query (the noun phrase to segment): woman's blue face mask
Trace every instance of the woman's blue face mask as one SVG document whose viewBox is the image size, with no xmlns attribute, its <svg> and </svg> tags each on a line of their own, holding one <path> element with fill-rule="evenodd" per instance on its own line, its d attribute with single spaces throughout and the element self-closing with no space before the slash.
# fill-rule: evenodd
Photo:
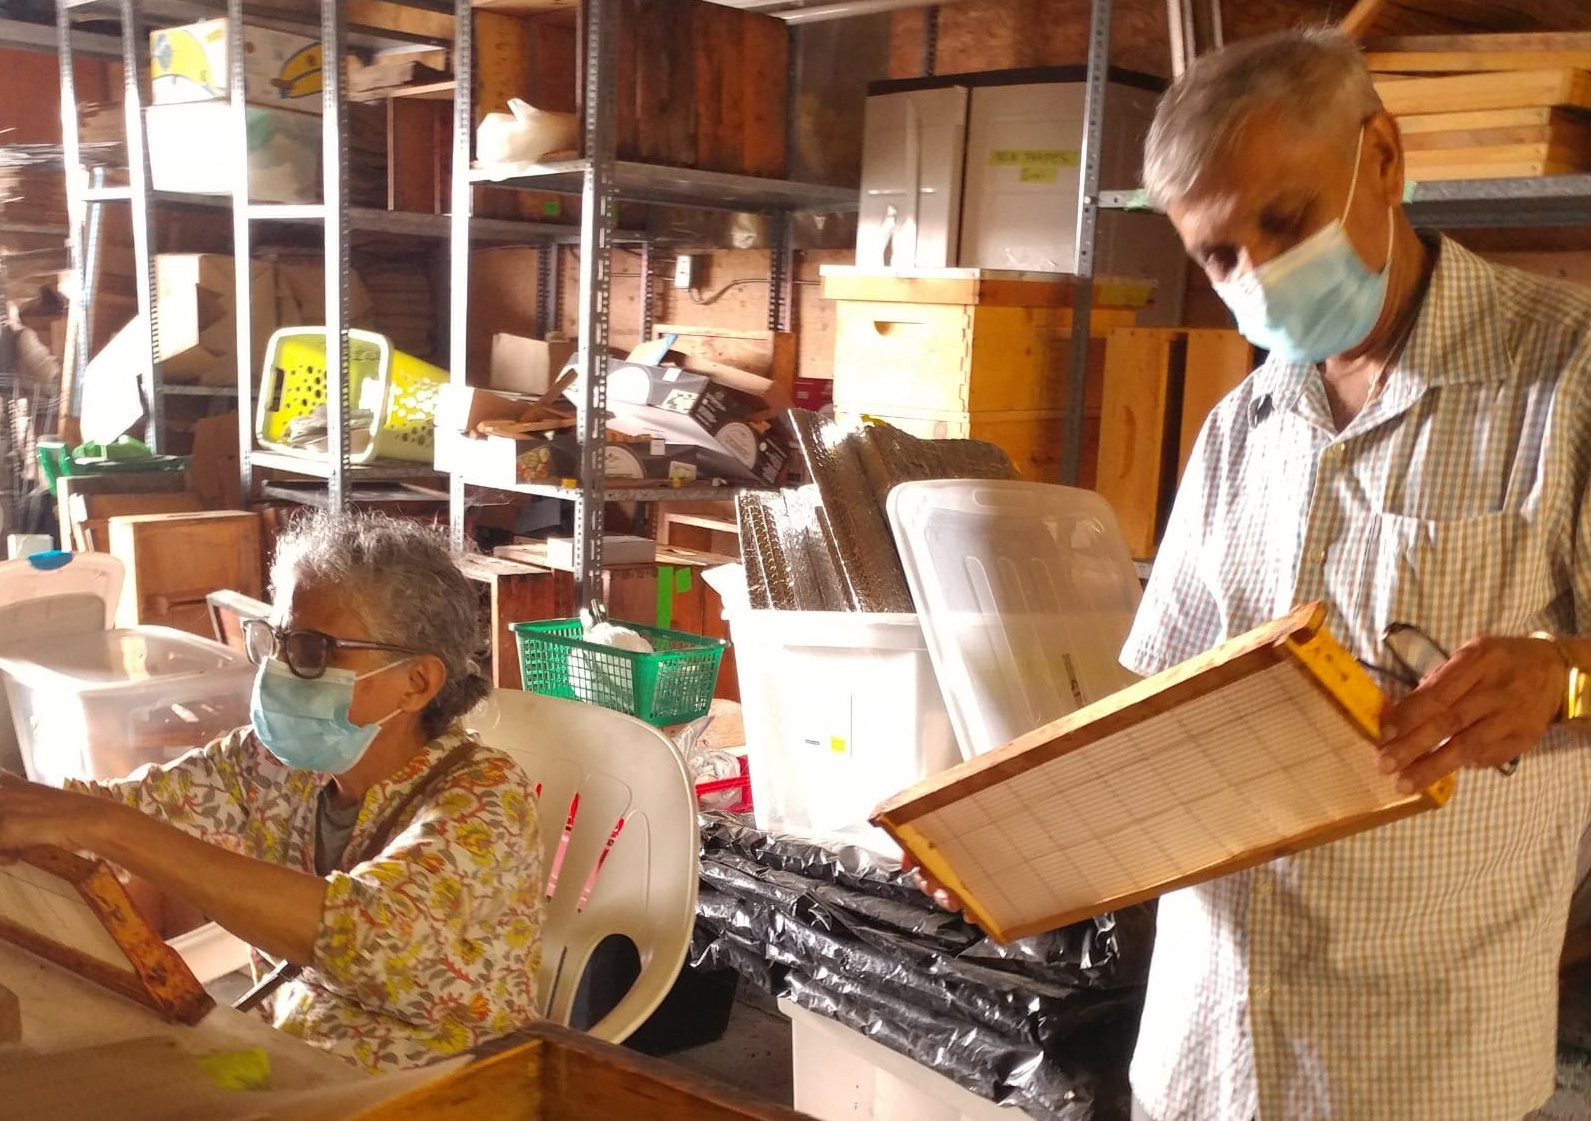
<svg viewBox="0 0 1591 1121">
<path fill-rule="evenodd" d="M 1353 349 L 1368 337 L 1380 316 L 1387 295 L 1394 230 L 1390 206 L 1388 212 L 1387 265 L 1373 274 L 1362 262 L 1343 225 L 1356 191 L 1364 134 L 1362 127 L 1355 153 L 1353 178 L 1343 214 L 1303 241 L 1233 281 L 1215 283 L 1213 287 L 1236 317 L 1238 329 L 1249 341 L 1289 362 L 1320 362 Z"/>
<path fill-rule="evenodd" d="M 401 710 L 396 709 L 374 723 L 358 725 L 349 720 L 356 682 L 408 664 L 406 659 L 360 675 L 350 670 L 327 667 L 320 676 L 310 680 L 295 675 L 283 661 L 272 657 L 259 665 L 251 700 L 251 722 L 255 733 L 272 755 L 291 768 L 341 775 L 357 764 L 383 727 Z"/>
</svg>

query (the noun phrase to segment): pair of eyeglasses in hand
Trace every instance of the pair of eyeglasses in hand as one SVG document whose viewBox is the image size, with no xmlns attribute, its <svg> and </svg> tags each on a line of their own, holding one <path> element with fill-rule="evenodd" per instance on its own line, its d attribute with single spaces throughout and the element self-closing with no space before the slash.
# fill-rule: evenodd
<svg viewBox="0 0 1591 1121">
<path fill-rule="evenodd" d="M 1413 692 L 1424 679 L 1449 659 L 1449 653 L 1420 627 L 1407 623 L 1393 622 L 1384 629 L 1381 636 L 1382 646 L 1395 668 L 1389 669 L 1358 658 L 1359 664 L 1373 675 L 1396 683 Z M 1518 770 L 1520 758 L 1516 757 L 1496 767 L 1499 773 L 1509 777 Z"/>
</svg>

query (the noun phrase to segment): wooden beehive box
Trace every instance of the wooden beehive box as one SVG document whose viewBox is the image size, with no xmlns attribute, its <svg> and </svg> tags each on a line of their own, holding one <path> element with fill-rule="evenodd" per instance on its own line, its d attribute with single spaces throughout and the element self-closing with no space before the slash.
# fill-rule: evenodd
<svg viewBox="0 0 1591 1121">
<path fill-rule="evenodd" d="M 118 619 L 119 625 L 164 625 L 210 638 L 213 634 L 206 596 L 223 588 L 257 598 L 263 593 L 261 517 L 253 512 L 225 511 L 114 517 L 109 520 L 109 551 L 125 565 L 126 579 Z"/>
<path fill-rule="evenodd" d="M 1024 479 L 1059 483 L 1062 461 L 1075 280 L 1068 276 L 962 268 L 903 273 L 827 265 L 823 271 L 824 296 L 837 301 L 834 394 L 835 413 L 844 418 L 866 417 L 885 421 L 920 438 L 986 439 L 1005 450 Z M 1102 280 L 1096 284 L 1089 377 L 1086 389 L 1081 483 L 1090 485 L 1101 408 L 1104 338 L 1112 329 L 1130 327 L 1153 293 L 1152 282 Z"/>
<path fill-rule="evenodd" d="M 531 1041 L 359 1115 L 357 1121 L 572 1121 L 801 1121 L 812 1121 L 808 1116 L 783 1107 L 748 1100 L 746 1095 L 700 1081 L 677 1069 L 550 1024 L 527 1033 Z"/>
</svg>

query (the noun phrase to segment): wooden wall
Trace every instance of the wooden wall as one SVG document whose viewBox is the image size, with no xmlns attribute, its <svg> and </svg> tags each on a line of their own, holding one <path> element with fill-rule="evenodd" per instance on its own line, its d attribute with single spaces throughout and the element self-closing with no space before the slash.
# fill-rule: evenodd
<svg viewBox="0 0 1591 1121">
<path fill-rule="evenodd" d="M 1087 61 L 1091 0 L 962 0 L 940 7 L 935 68 L 939 74 L 1038 66 L 1079 65 Z M 1166 0 L 1115 0 L 1111 40 L 1112 64 L 1164 77 L 1171 74 Z M 1350 5 L 1344 0 L 1246 0 L 1222 5 L 1226 34 L 1229 41 L 1303 24 L 1328 22 L 1343 15 Z M 895 13 L 891 46 L 890 78 L 921 75 L 923 10 L 913 9 Z"/>
<path fill-rule="evenodd" d="M 674 257 L 660 254 L 654 265 L 654 322 L 758 331 L 767 328 L 769 257 L 768 250 L 720 250 L 712 252 L 696 297 L 706 302 L 699 304 L 670 285 Z M 798 336 L 797 377 L 833 378 L 834 316 L 832 303 L 821 298 L 819 270 L 826 263 L 848 263 L 855 258 L 851 250 L 815 250 L 797 254 L 792 329 Z M 610 345 L 627 349 L 639 342 L 641 278 L 639 253 L 619 249 L 614 255 L 610 329 Z M 560 255 L 559 331 L 573 338 L 577 332 L 578 250 L 564 250 Z"/>
</svg>

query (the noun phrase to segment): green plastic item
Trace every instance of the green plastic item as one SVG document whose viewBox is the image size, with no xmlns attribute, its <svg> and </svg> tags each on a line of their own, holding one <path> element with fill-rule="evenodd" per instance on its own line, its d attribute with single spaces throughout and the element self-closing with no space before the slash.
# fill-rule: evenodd
<svg viewBox="0 0 1591 1121">
<path fill-rule="evenodd" d="M 56 494 L 58 480 L 64 476 L 72 476 L 159 471 L 185 471 L 190 464 L 189 457 L 154 455 L 143 442 L 124 435 L 108 444 L 87 443 L 71 449 L 61 441 L 40 440 L 36 448 L 36 459 L 52 495 Z"/>
<path fill-rule="evenodd" d="M 558 619 L 513 624 L 519 648 L 523 685 L 527 691 L 599 705 L 630 714 L 659 728 L 689 722 L 707 714 L 710 708 L 726 641 L 662 628 L 623 623 L 653 644 L 654 653 L 639 653 L 583 640 L 584 624 L 578 619 Z"/>
</svg>

